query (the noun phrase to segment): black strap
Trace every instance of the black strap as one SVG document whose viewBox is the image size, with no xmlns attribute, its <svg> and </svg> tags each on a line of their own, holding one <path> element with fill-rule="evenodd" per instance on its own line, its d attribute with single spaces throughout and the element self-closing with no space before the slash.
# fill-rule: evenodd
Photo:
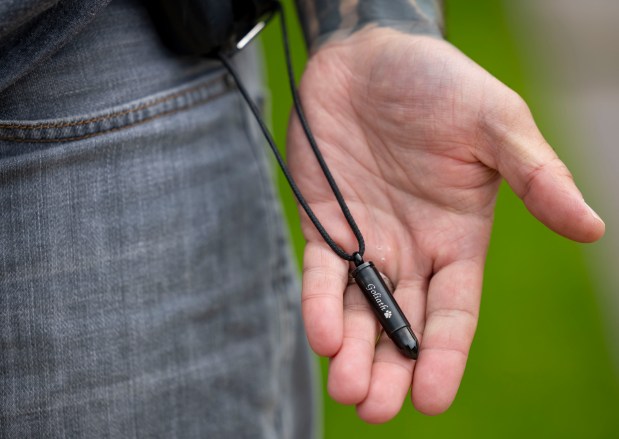
<svg viewBox="0 0 619 439">
<path fill-rule="evenodd" d="M 305 199 L 289 171 L 287 166 L 277 147 L 273 138 L 261 116 L 259 111 L 242 82 L 239 75 L 224 54 L 219 53 L 218 58 L 226 68 L 234 80 L 257 121 L 274 155 L 296 198 L 318 231 L 329 246 L 337 255 L 346 260 L 353 262 L 363 256 L 365 249 L 364 239 L 341 193 L 337 184 L 320 151 L 306 119 L 295 83 L 289 45 L 287 28 L 283 11 L 280 5 L 278 9 L 280 19 L 283 43 L 289 81 L 295 109 L 309 143 L 326 179 L 336 198 L 342 212 L 357 239 L 359 250 L 350 254 L 343 250 L 331 237 L 318 219 Z"/>
</svg>

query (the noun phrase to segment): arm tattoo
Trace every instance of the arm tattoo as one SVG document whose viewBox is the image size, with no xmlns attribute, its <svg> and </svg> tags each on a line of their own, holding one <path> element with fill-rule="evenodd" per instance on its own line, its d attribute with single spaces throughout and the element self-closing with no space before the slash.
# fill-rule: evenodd
<svg viewBox="0 0 619 439">
<path fill-rule="evenodd" d="M 442 0 L 296 0 L 302 26 L 308 46 L 315 48 L 338 35 L 348 35 L 368 25 L 373 25 L 393 28 L 408 33 L 424 34 L 441 36 L 443 27 L 442 16 Z"/>
</svg>

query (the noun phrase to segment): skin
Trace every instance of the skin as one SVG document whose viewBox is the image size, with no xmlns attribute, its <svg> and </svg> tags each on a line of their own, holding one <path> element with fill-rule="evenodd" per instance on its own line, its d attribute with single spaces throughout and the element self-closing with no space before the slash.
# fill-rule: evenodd
<svg viewBox="0 0 619 439">
<path fill-rule="evenodd" d="M 302 212 L 302 228 L 307 241 L 304 258 L 302 302 L 306 333 L 314 352 L 330 358 L 328 390 L 333 399 L 344 404 L 356 404 L 358 415 L 368 423 L 386 422 L 398 413 L 410 392 L 415 409 L 430 416 L 445 411 L 456 397 L 477 323 L 483 271 L 500 179 L 504 178 L 534 216 L 555 232 L 579 242 L 592 242 L 604 235 L 604 222 L 586 205 L 569 172 L 539 132 L 525 103 L 520 97 L 444 40 L 371 23 L 350 32 L 341 33 L 319 45 L 310 59 L 300 85 L 301 98 L 318 144 L 368 244 L 364 259 L 373 261 L 396 285 L 395 296 L 420 340 L 421 349 L 417 362 L 404 358 L 380 329 L 364 297 L 356 286 L 347 286 L 350 264 L 334 255 Z M 348 253 L 357 250 L 356 242 L 318 166 L 295 116 L 289 125 L 288 163 L 307 201 L 332 236 Z"/>
</svg>

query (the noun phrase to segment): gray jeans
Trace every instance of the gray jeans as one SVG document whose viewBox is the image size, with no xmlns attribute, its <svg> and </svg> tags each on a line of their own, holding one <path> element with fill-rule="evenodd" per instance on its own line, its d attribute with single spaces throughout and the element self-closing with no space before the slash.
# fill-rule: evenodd
<svg viewBox="0 0 619 439">
<path fill-rule="evenodd" d="M 297 281 L 264 147 L 252 133 L 243 102 L 221 69 L 213 63 L 174 55 L 160 45 L 145 12 L 136 1 L 115 1 L 76 39 L 26 77 L 0 94 L 0 417 L 0 438 L 268 438 L 312 438 L 315 414 L 311 359 L 301 327 Z"/>
</svg>

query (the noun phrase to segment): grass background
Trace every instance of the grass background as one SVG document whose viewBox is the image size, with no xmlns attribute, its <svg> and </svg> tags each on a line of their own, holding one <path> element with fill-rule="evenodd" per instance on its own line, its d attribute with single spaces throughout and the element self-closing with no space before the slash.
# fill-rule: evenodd
<svg viewBox="0 0 619 439">
<path fill-rule="evenodd" d="M 519 438 L 524 436 L 574 438 L 619 438 L 619 385 L 606 344 L 598 301 L 586 266 L 582 247 L 550 232 L 530 216 L 519 200 L 503 184 L 498 199 L 495 223 L 487 262 L 479 326 L 459 393 L 451 409 L 439 417 L 427 417 L 415 412 L 408 401 L 395 420 L 383 425 L 368 425 L 356 417 L 354 408 L 337 404 L 324 392 L 324 437 L 376 438 L 395 433 L 398 437 Z M 536 87 L 523 73 L 523 64 L 534 60 L 520 59 L 501 2 L 494 0 L 457 1 L 446 0 L 446 25 L 449 41 L 525 98 L 545 136 L 563 158 L 561 122 L 553 119 L 551 106 L 538 95 L 530 92 Z M 272 25 L 261 37 L 267 60 L 268 83 L 271 89 L 272 125 L 278 145 L 285 145 L 285 133 L 291 101 L 284 76 L 285 69 L 278 26 Z M 289 220 L 299 261 L 303 246 L 294 200 L 281 175 L 278 179 L 285 211 Z M 305 51 L 291 1 L 284 1 L 292 28 L 294 61 L 298 78 L 305 60 Z M 579 179 L 578 167 L 568 159 L 567 163 Z M 321 360 L 325 390 L 326 360 Z"/>
</svg>

